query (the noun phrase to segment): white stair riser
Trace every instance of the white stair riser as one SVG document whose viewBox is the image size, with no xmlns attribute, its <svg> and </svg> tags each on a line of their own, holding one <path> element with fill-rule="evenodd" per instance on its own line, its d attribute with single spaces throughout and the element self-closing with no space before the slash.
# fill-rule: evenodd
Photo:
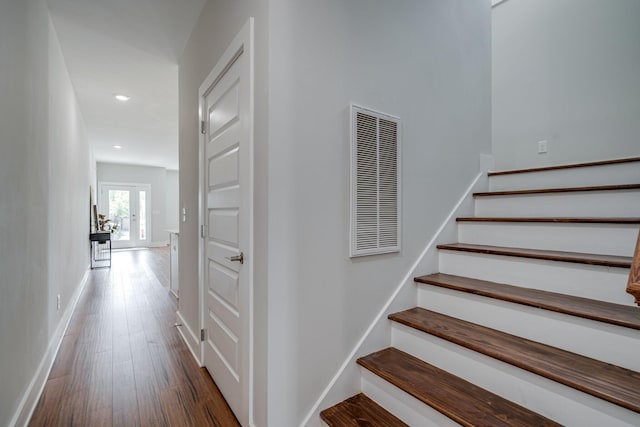
<svg viewBox="0 0 640 427">
<path fill-rule="evenodd" d="M 462 243 L 525 248 L 614 255 L 632 257 L 640 224 L 581 224 L 519 223 L 503 223 L 458 222 L 458 241 Z"/>
<path fill-rule="evenodd" d="M 637 217 L 640 212 L 640 191 L 633 190 L 615 191 L 581 192 L 552 193 L 500 196 L 476 197 L 475 202 L 475 215 L 493 217 L 620 217 Z"/>
<path fill-rule="evenodd" d="M 493 176 L 489 178 L 489 188 L 493 191 L 520 189 L 555 188 L 581 186 L 615 185 L 640 183 L 640 162 L 634 162 L 622 164 L 576 168 L 539 172 L 534 172 Z"/>
<path fill-rule="evenodd" d="M 625 292 L 628 277 L 629 269 L 621 268 L 612 268 L 565 262 L 559 262 L 512 257 L 469 253 L 455 251 L 439 250 L 439 270 L 443 273 L 456 275 L 561 293 L 599 300 L 634 306 L 633 297 Z"/>
<path fill-rule="evenodd" d="M 404 422 L 411 426 L 430 427 L 459 427 L 460 425 L 444 415 L 398 388 L 370 371 L 361 367 L 362 392 Z"/>
<path fill-rule="evenodd" d="M 549 418 L 568 426 L 595 427 L 627 427 L 637 425 L 638 414 L 558 383 L 441 339 L 428 334 L 424 334 L 402 325 L 395 324 L 392 330 L 392 345 L 397 348 L 501 396 Z"/>
<path fill-rule="evenodd" d="M 541 309 L 433 286 L 421 285 L 419 289 L 418 305 L 424 308 L 487 327 L 566 350 L 640 372 L 640 331 Z"/>
</svg>

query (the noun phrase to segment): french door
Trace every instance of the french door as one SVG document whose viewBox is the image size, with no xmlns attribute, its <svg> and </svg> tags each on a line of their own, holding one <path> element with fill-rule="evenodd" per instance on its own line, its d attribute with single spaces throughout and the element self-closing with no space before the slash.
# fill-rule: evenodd
<svg viewBox="0 0 640 427">
<path fill-rule="evenodd" d="M 150 219 L 150 197 L 151 189 L 149 185 L 134 184 L 130 185 L 120 184 L 100 183 L 100 194 L 101 200 L 99 213 L 105 214 L 111 228 L 114 228 L 112 235 L 112 248 L 123 248 L 148 246 L 150 241 L 149 232 L 151 228 Z"/>
</svg>

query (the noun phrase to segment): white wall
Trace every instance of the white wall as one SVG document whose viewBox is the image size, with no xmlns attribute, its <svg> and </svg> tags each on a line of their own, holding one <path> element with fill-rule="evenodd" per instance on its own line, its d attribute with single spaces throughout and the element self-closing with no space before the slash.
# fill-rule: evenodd
<svg viewBox="0 0 640 427">
<path fill-rule="evenodd" d="M 168 172 L 165 168 L 135 165 L 97 162 L 97 183 L 104 182 L 134 184 L 147 184 L 151 186 L 151 219 L 152 223 L 150 241 L 150 245 L 154 246 L 167 244 L 169 239 L 167 229 L 176 228 L 177 224 L 178 199 L 177 172 Z M 105 213 L 106 207 L 100 206 L 101 197 L 98 193 L 98 211 Z"/>
<path fill-rule="evenodd" d="M 490 1 L 406 0 L 398 3 L 381 0 L 325 0 L 272 0 L 270 9 L 269 88 L 269 237 L 269 366 L 269 426 L 297 426 L 420 253 L 479 170 L 479 154 L 490 150 Z M 401 253 L 352 259 L 348 258 L 349 204 L 349 134 L 348 107 L 351 102 L 400 117 L 402 121 L 403 248 Z"/>
<path fill-rule="evenodd" d="M 497 168 L 512 168 L 636 156 L 640 154 L 640 2 L 636 0 L 601 1 L 597 0 L 509 0 L 493 8 L 493 149 Z M 541 140 L 548 140 L 548 154 L 537 154 L 537 143 Z"/>
<path fill-rule="evenodd" d="M 63 323 L 63 316 L 80 284 L 89 263 L 88 251 L 90 164 L 90 154 L 83 123 L 56 36 L 44 0 L 0 2 L 0 219 L 0 361 L 0 426 L 9 425 L 21 410 L 21 400 L 30 393 L 35 394 L 41 384 L 36 377 L 39 367 L 50 363 Z M 61 294 L 61 310 L 56 310 L 56 297 Z M 23 418 L 30 408 L 26 406 L 21 413 Z"/>
<path fill-rule="evenodd" d="M 179 227 L 179 174 L 177 170 L 168 170 L 166 171 L 165 213 L 165 227 L 168 229 L 173 229 L 177 230 Z"/>
<path fill-rule="evenodd" d="M 90 226 L 90 194 L 91 156 L 84 124 L 54 28 L 49 23 L 49 95 L 48 112 L 49 116 L 48 129 L 48 177 L 47 198 L 49 273 L 49 301 L 54 301 L 59 293 L 63 302 L 69 302 L 88 264 L 87 243 Z M 60 313 L 55 312 L 50 315 L 50 326 L 59 320 Z"/>
</svg>

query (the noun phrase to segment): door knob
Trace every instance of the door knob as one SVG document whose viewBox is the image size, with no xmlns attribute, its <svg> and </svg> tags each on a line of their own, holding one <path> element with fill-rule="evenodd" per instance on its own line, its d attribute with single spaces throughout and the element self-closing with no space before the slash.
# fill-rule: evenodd
<svg viewBox="0 0 640 427">
<path fill-rule="evenodd" d="M 235 256 L 227 257 L 225 258 L 231 261 L 238 262 L 240 262 L 240 264 L 243 264 L 244 260 L 244 257 L 243 252 L 240 252 L 240 254 Z"/>
</svg>

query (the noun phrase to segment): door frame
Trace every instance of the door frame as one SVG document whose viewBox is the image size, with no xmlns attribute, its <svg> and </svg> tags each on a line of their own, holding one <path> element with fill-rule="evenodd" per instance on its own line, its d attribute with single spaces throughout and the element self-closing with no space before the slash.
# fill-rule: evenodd
<svg viewBox="0 0 640 427">
<path fill-rule="evenodd" d="M 151 213 L 152 201 L 152 193 L 151 195 L 152 188 L 151 184 L 141 183 L 118 182 L 104 181 L 98 181 L 98 206 L 101 210 L 107 208 L 107 214 L 108 212 L 108 206 L 104 206 L 105 199 L 104 188 L 113 186 L 118 187 L 134 187 L 147 191 L 146 202 L 146 213 L 147 237 L 146 241 L 142 242 L 137 239 L 135 240 L 141 245 L 127 244 L 121 247 L 123 249 L 137 247 L 150 247 L 151 243 L 152 217 Z M 138 208 L 138 215 L 139 213 L 139 206 Z M 139 231 L 139 225 L 138 227 L 138 233 Z"/>
<path fill-rule="evenodd" d="M 205 182 L 206 152 L 206 138 L 202 131 L 201 125 L 205 118 L 204 98 L 209 88 L 217 83 L 240 55 L 246 55 L 243 68 L 248 78 L 248 115 L 243 123 L 241 132 L 244 134 L 249 165 L 249 172 L 248 181 L 241 191 L 247 191 L 249 201 L 247 211 L 249 228 L 248 232 L 249 238 L 248 247 L 243 249 L 245 260 L 242 273 L 247 275 L 248 285 L 248 314 L 249 331 L 247 339 L 248 375 L 247 394 L 248 420 L 242 420 L 243 414 L 236 414 L 241 424 L 253 425 L 254 365 L 254 327 L 253 323 L 254 315 L 254 266 L 253 262 L 254 248 L 254 18 L 250 17 L 222 54 L 214 67 L 199 87 L 198 98 L 199 174 L 199 190 L 198 197 L 199 207 L 198 254 L 199 276 L 199 288 L 198 292 L 199 304 L 199 322 L 201 332 L 205 327 L 205 261 L 205 242 L 207 218 L 207 187 Z M 205 341 L 201 339 L 199 354 L 201 367 L 205 362 Z"/>
</svg>

